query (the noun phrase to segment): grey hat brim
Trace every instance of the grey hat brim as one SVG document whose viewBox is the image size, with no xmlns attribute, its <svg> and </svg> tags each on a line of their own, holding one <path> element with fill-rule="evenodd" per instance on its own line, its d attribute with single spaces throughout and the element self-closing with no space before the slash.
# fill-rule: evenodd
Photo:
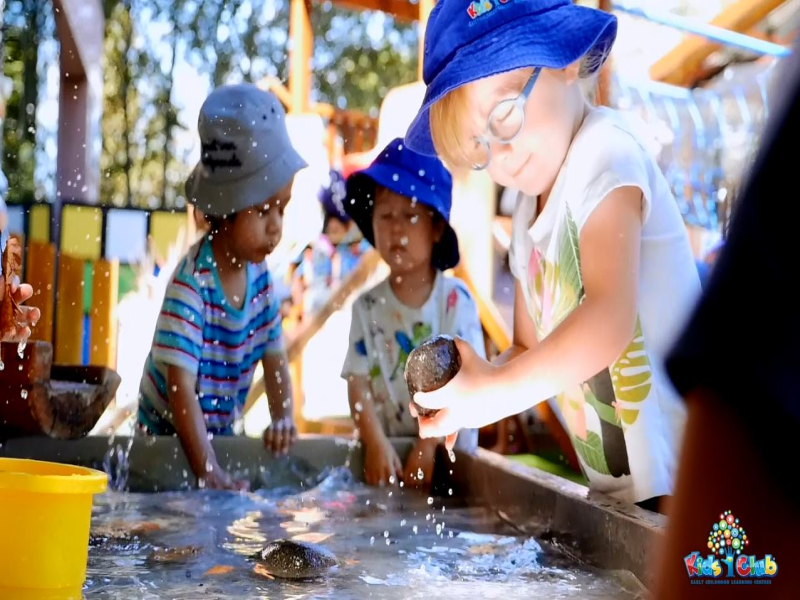
<svg viewBox="0 0 800 600">
<path fill-rule="evenodd" d="M 235 180 L 215 181 L 213 176 L 200 161 L 187 179 L 185 189 L 188 201 L 195 205 L 203 214 L 211 216 L 225 216 L 234 214 L 263 203 L 286 187 L 297 173 L 308 166 L 307 162 L 291 147 L 277 157 L 254 172 Z"/>
</svg>

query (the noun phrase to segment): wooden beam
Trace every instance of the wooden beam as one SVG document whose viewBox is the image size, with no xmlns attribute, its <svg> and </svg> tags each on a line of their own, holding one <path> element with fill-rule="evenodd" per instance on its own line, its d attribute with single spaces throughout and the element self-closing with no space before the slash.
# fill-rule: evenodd
<svg viewBox="0 0 800 600">
<path fill-rule="evenodd" d="M 419 42 L 418 65 L 418 76 L 421 81 L 422 79 L 423 68 L 424 46 L 425 34 L 428 18 L 435 4 L 436 0 L 419 0 L 419 19 L 418 32 Z"/>
<path fill-rule="evenodd" d="M 303 351 L 308 342 L 320 331 L 330 317 L 339 310 L 349 297 L 360 289 L 369 279 L 382 262 L 377 250 L 371 249 L 364 254 L 355 268 L 328 299 L 321 309 L 308 319 L 303 321 L 294 331 L 291 339 L 287 345 L 287 359 L 292 368 L 297 369 L 298 377 L 300 372 L 299 361 L 301 360 Z M 263 393 L 264 385 L 263 376 L 253 382 L 246 399 L 244 413 L 248 411 Z M 295 412 L 300 411 L 302 407 L 295 404 Z M 293 384 L 297 386 L 298 379 L 293 379 Z"/>
<path fill-rule="evenodd" d="M 289 88 L 291 92 L 291 112 L 299 114 L 308 112 L 311 87 L 311 67 L 310 63 L 313 51 L 313 34 L 311 26 L 310 14 L 311 10 L 310 0 L 291 0 L 290 15 L 290 65 Z"/>
<path fill-rule="evenodd" d="M 610 58 L 606 61 L 599 72 L 597 82 L 595 102 L 598 106 L 609 106 L 610 79 L 611 63 Z M 598 7 L 601 11 L 612 12 L 612 4 L 611 0 L 599 0 Z"/>
<path fill-rule="evenodd" d="M 418 7 L 407 0 L 333 0 L 333 4 L 352 10 L 367 10 L 380 11 L 391 15 L 398 21 L 406 23 L 411 23 L 415 21 L 419 18 L 419 14 Z M 420 0 L 420 6 L 425 0 Z"/>
<path fill-rule="evenodd" d="M 719 49 L 720 45 L 699 37 L 689 35 L 680 43 L 651 67 L 650 74 L 652 79 L 666 83 L 682 86 L 693 86 L 706 58 Z M 728 6 L 711 21 L 712 25 L 740 33 L 748 32 L 787 0 L 741 0 Z"/>
</svg>

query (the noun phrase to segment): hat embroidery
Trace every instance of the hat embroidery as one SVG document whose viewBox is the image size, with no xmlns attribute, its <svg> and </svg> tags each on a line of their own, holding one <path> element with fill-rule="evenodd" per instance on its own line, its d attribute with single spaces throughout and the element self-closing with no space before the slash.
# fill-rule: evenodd
<svg viewBox="0 0 800 600">
<path fill-rule="evenodd" d="M 221 142 L 217 140 L 211 140 L 210 142 L 202 144 L 202 163 L 213 172 L 219 167 L 241 167 L 242 164 L 236 153 L 237 149 L 237 145 L 232 142 Z M 228 158 L 221 158 L 211 155 L 212 152 L 233 152 Z"/>
<path fill-rule="evenodd" d="M 468 16 L 473 20 L 488 13 L 496 7 L 500 7 L 506 4 L 512 0 L 482 0 L 480 1 L 475 1 L 471 2 L 467 9 Z"/>
</svg>

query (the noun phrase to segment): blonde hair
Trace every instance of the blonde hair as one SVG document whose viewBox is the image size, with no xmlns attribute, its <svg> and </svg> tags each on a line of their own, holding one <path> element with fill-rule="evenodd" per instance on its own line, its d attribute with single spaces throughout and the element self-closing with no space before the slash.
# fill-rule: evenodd
<svg viewBox="0 0 800 600">
<path fill-rule="evenodd" d="M 465 125 L 472 117 L 466 86 L 459 86 L 445 95 L 430 107 L 430 129 L 435 150 L 441 159 L 454 174 L 471 168 L 470 159 L 463 135 Z M 606 54 L 591 52 L 579 60 L 578 73 L 581 89 L 587 102 L 594 104 L 599 70 L 606 58 Z M 521 90 L 531 73 L 532 69 L 521 69 L 507 86 L 517 92 Z"/>
</svg>

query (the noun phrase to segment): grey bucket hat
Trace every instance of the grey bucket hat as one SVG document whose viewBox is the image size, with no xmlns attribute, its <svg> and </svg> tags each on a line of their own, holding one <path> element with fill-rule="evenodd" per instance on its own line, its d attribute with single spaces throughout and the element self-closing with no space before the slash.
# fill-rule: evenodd
<svg viewBox="0 0 800 600">
<path fill-rule="evenodd" d="M 296 173 L 308 165 L 291 144 L 286 125 L 286 113 L 276 96 L 251 84 L 240 84 L 220 87 L 210 94 L 201 108 L 198 126 L 202 149 L 201 159 L 186 182 L 185 190 L 187 197 L 202 213 L 212 216 L 231 215 L 264 202 L 285 187 Z"/>
</svg>

